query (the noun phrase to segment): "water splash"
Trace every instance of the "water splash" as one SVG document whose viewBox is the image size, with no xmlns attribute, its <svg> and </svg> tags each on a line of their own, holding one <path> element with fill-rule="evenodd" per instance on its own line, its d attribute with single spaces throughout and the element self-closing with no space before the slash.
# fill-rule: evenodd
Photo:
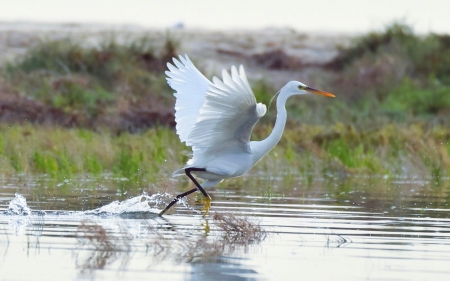
<svg viewBox="0 0 450 281">
<path fill-rule="evenodd" d="M 15 193 L 15 198 L 10 201 L 8 209 L 4 212 L 4 214 L 9 215 L 30 215 L 32 212 L 30 208 L 28 206 L 26 202 L 26 198 L 22 195 L 18 193 Z"/>
<path fill-rule="evenodd" d="M 145 192 L 144 194 L 122 201 L 114 201 L 106 205 L 93 210 L 85 211 L 84 214 L 89 215 L 117 215 L 129 213 L 159 213 L 158 205 L 160 205 L 164 202 L 164 198 L 172 196 L 166 193 L 158 193 L 148 196 Z"/>
<path fill-rule="evenodd" d="M 155 193 L 150 196 L 145 192 L 138 196 L 133 197 L 123 201 L 114 201 L 108 204 L 93 210 L 88 210 L 79 214 L 86 215 L 96 215 L 105 216 L 134 214 L 158 214 L 165 207 L 168 202 L 173 199 L 173 195 L 166 193 Z M 188 204 L 186 197 L 177 202 L 177 204 L 181 204 L 185 206 L 184 207 L 192 209 Z"/>
<path fill-rule="evenodd" d="M 9 204 L 8 209 L 3 212 L 3 214 L 8 215 L 14 216 L 8 223 L 10 228 L 16 237 L 26 232 L 26 230 L 31 230 L 30 235 L 40 236 L 42 232 L 43 227 L 45 223 L 44 216 L 46 216 L 46 211 L 32 211 L 28 206 L 25 197 L 19 193 L 15 193 L 15 198 L 12 199 Z"/>
<path fill-rule="evenodd" d="M 125 215 L 130 214 L 134 215 L 139 214 L 159 214 L 159 213 L 173 197 L 171 194 L 165 193 L 156 193 L 150 196 L 144 192 L 141 195 L 127 199 L 123 201 L 114 201 L 108 204 L 92 210 L 78 212 L 74 211 L 65 211 L 61 212 L 55 211 L 49 212 L 49 214 L 56 215 L 91 215 L 104 216 Z M 2 213 L 6 215 L 19 215 L 23 216 L 36 215 L 43 216 L 47 214 L 45 211 L 35 211 L 30 209 L 27 204 L 25 196 L 15 192 L 15 198 L 10 201 L 8 209 Z M 186 208 L 190 208 L 185 197 L 176 204 L 183 204 Z"/>
</svg>

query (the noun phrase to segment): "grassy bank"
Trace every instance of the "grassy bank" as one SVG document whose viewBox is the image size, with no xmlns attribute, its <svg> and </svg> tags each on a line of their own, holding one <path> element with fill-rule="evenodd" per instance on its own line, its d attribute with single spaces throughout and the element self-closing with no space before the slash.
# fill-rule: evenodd
<svg viewBox="0 0 450 281">
<path fill-rule="evenodd" d="M 173 108 L 174 99 L 164 79 L 165 63 L 176 55 L 179 42 L 168 35 L 156 42 L 152 36 L 143 35 L 117 38 L 114 34 L 95 43 L 68 38 L 56 41 L 44 40 L 32 47 L 21 57 L 4 65 L 0 73 L 0 118 L 2 122 L 0 138 L 0 173 L 5 175 L 20 174 L 46 174 L 55 178 L 70 177 L 75 174 L 89 174 L 112 173 L 131 185 L 168 178 L 172 171 L 185 164 L 189 150 L 180 143 L 174 131 Z M 450 79 L 450 36 L 436 34 L 416 35 L 410 27 L 402 23 L 394 23 L 383 30 L 358 37 L 347 46 L 339 47 L 337 57 L 326 64 L 313 66 L 324 77 L 318 86 L 337 95 L 336 100 L 313 97 L 291 98 L 288 103 L 289 120 L 281 143 L 252 170 L 249 176 L 260 175 L 254 179 L 294 175 L 299 175 L 307 178 L 352 175 L 408 176 L 438 179 L 450 174 Z M 251 81 L 257 100 L 267 103 L 276 91 L 266 80 Z M 256 128 L 254 139 L 262 139 L 270 133 L 275 111 L 272 106 Z M 287 71 L 294 76 L 302 70 L 291 66 Z M 229 184 L 240 184 L 243 179 L 235 179 Z"/>
<path fill-rule="evenodd" d="M 16 116 L 0 114 L 0 119 L 10 122 L 28 122 L 54 124 L 66 127 L 81 127 L 91 129 L 103 127 L 118 131 L 140 131 L 156 125 L 174 126 L 172 90 L 167 86 L 164 75 L 165 64 L 178 54 L 179 45 L 184 43 L 167 34 L 156 37 L 149 34 L 131 35 L 113 34 L 98 38 L 96 42 L 68 37 L 64 39 L 39 41 L 23 55 L 8 63 L 0 69 L 0 102 L 11 101 L 5 105 L 13 111 L 24 111 Z M 345 46 L 336 46 L 338 53 L 336 57 L 327 63 L 312 66 L 311 74 L 304 74 L 310 66 L 301 64 L 273 71 L 286 71 L 286 78 L 317 76 L 317 81 L 303 81 L 314 82 L 313 86 L 335 93 L 338 98 L 331 100 L 314 97 L 291 98 L 287 104 L 290 120 L 295 123 L 330 125 L 341 123 L 364 127 L 374 124 L 407 123 L 425 122 L 431 124 L 450 124 L 450 36 L 437 34 L 417 35 L 410 26 L 396 21 L 382 30 L 355 38 Z M 267 103 L 278 90 L 268 81 L 262 79 L 251 83 L 258 101 Z M 256 63 L 253 55 L 245 56 L 241 54 L 240 60 L 248 60 L 249 66 Z M 271 51 L 264 54 L 266 60 L 278 58 Z M 267 116 L 275 117 L 273 106 Z M 47 118 L 39 116 L 37 112 L 46 112 Z M 265 118 L 262 122 L 270 123 L 273 118 Z M 29 112 L 31 107 L 39 107 L 39 110 Z M 302 59 L 293 56 L 288 59 Z"/>
<path fill-rule="evenodd" d="M 98 38 L 98 42 L 67 37 L 63 39 L 39 41 L 22 56 L 5 64 L 1 69 L 0 84 L 0 94 L 11 100 L 8 107 L 15 107 L 24 97 L 36 103 L 28 106 L 40 107 L 57 114 L 50 114 L 42 121 L 33 115 L 28 118 L 30 122 L 53 124 L 68 127 L 81 127 L 93 129 L 100 127 L 106 127 L 120 131 L 145 129 L 156 124 L 173 125 L 172 102 L 169 89 L 164 78 L 165 65 L 176 53 L 177 42 L 168 35 L 158 41 L 148 35 L 119 35 L 111 34 Z"/>
<path fill-rule="evenodd" d="M 175 164 L 183 161 L 182 148 L 174 135 L 173 131 L 165 128 L 149 130 L 141 134 L 133 134 L 127 133 L 119 135 L 108 132 L 96 132 L 84 129 L 70 129 L 51 127 L 27 126 L 3 126 L 0 140 L 1 170 L 3 174 L 27 173 L 35 173 L 46 174 L 52 177 L 68 177 L 78 173 L 98 174 L 112 171 L 116 176 L 126 178 L 131 182 L 138 182 L 144 179 L 151 179 L 158 176 L 165 177 L 169 175 Z"/>
<path fill-rule="evenodd" d="M 358 175 L 411 176 L 421 178 L 439 178 L 450 173 L 450 129 L 443 127 L 428 128 L 423 125 L 391 125 L 376 129 L 358 130 L 351 126 L 337 124 L 333 126 L 302 125 L 286 131 L 279 145 L 252 170 L 249 177 L 255 176 L 255 180 L 262 178 L 268 179 L 272 177 L 289 176 L 320 177 Z M 17 126 L 1 126 L 0 147 L 0 170 L 3 175 L 25 174 L 45 174 L 58 179 L 69 178 L 75 174 L 91 174 L 112 173 L 130 185 L 138 185 L 148 182 L 167 179 L 174 170 L 185 164 L 189 150 L 179 142 L 178 137 L 172 129 L 163 127 L 154 128 L 140 134 L 124 133 L 118 135 L 109 131 L 97 132 L 80 128 L 68 129 L 51 127 Z M 256 133 L 255 139 L 261 139 L 270 132 L 270 126 L 261 126 Z"/>
</svg>

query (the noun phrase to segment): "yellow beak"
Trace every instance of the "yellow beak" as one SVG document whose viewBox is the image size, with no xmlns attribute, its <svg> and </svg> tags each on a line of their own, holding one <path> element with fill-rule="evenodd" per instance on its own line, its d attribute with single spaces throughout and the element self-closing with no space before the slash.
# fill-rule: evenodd
<svg viewBox="0 0 450 281">
<path fill-rule="evenodd" d="M 328 92 L 315 89 L 310 87 L 306 87 L 306 89 L 305 90 L 311 93 L 312 93 L 325 96 L 328 97 L 330 97 L 334 98 L 335 96 L 335 95 Z"/>
</svg>

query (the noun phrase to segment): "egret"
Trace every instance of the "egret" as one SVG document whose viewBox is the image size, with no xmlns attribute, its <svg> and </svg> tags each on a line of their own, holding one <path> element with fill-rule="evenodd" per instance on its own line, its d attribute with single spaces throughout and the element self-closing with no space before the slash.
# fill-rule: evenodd
<svg viewBox="0 0 450 281">
<path fill-rule="evenodd" d="M 288 82 L 274 97 L 278 95 L 276 102 L 277 114 L 274 127 L 270 135 L 262 141 L 250 141 L 251 132 L 258 120 L 265 115 L 267 108 L 264 104 L 257 102 L 248 82 L 243 66 L 239 66 L 239 72 L 234 65 L 231 69 L 231 76 L 226 70 L 222 71 L 222 80 L 215 77 L 210 81 L 196 68 L 187 55 L 173 59 L 173 64 L 167 63 L 168 71 L 165 72 L 169 86 L 175 91 L 174 95 L 176 99 L 175 110 L 176 131 L 181 141 L 192 148 L 192 157 L 184 167 L 174 172 L 172 176 L 187 175 L 196 187 L 175 197 L 159 215 L 163 215 L 167 210 L 182 198 L 198 190 L 203 193 L 205 204 L 201 210 L 206 216 L 211 206 L 211 199 L 205 190 L 220 183 L 225 179 L 241 176 L 251 169 L 260 159 L 271 151 L 280 140 L 286 123 L 287 115 L 285 104 L 290 96 L 312 93 L 330 97 L 336 97 L 331 93 L 315 89 L 297 81 Z M 200 184 L 194 176 L 205 181 Z"/>
</svg>

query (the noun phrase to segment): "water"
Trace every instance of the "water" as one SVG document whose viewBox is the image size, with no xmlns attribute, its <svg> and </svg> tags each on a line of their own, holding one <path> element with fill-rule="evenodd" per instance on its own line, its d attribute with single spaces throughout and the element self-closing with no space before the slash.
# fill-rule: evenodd
<svg viewBox="0 0 450 281">
<path fill-rule="evenodd" d="M 156 214 L 172 196 L 162 191 L 161 186 L 179 186 L 182 192 L 183 182 L 169 182 L 149 185 L 144 188 L 125 188 L 125 180 L 106 175 L 93 178 L 84 177 L 57 181 L 44 176 L 30 178 L 25 176 L 0 179 L 0 280 L 187 280 L 357 280 L 450 280 L 450 197 L 449 180 L 372 177 L 352 177 L 319 179 L 288 177 L 281 179 L 256 180 L 247 177 L 239 184 L 224 184 L 210 193 L 214 200 L 210 215 L 203 218 L 193 197 L 177 205 L 174 214 L 160 217 Z"/>
</svg>

